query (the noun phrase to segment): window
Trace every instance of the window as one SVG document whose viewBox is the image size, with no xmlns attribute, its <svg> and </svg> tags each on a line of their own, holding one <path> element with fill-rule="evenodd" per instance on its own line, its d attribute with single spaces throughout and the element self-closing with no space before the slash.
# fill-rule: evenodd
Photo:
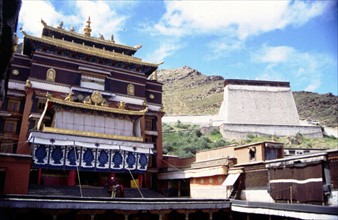
<svg viewBox="0 0 338 220">
<path fill-rule="evenodd" d="M 249 150 L 249 160 L 251 161 L 255 161 L 256 159 L 256 148 L 254 147 L 250 147 Z"/>
<path fill-rule="evenodd" d="M 81 77 L 81 87 L 89 88 L 97 90 L 104 90 L 105 79 L 93 76 L 83 74 Z"/>
<path fill-rule="evenodd" d="M 38 102 L 38 106 L 37 111 L 39 112 L 43 112 L 45 105 L 45 101 L 39 100 Z"/>
<path fill-rule="evenodd" d="M 152 131 L 152 120 L 150 119 L 146 119 L 145 124 L 145 126 L 147 131 Z"/>
<path fill-rule="evenodd" d="M 5 153 L 15 153 L 13 152 L 14 146 L 14 144 L 12 143 L 1 143 L 0 152 Z"/>
<path fill-rule="evenodd" d="M 157 124 L 156 126 L 157 120 L 156 116 L 155 118 L 146 118 L 145 123 L 145 130 L 150 131 L 156 131 L 157 129 Z"/>
<path fill-rule="evenodd" d="M 49 81 L 50 81 L 54 82 L 56 77 L 56 71 L 52 68 L 50 69 L 48 69 L 46 73 L 46 80 Z"/>
<path fill-rule="evenodd" d="M 16 133 L 17 123 L 16 121 L 5 121 L 5 130 L 4 128 L 5 132 L 13 133 Z"/>
<path fill-rule="evenodd" d="M 19 112 L 20 105 L 20 101 L 16 100 L 9 100 L 8 102 L 7 111 L 12 112 Z"/>
<path fill-rule="evenodd" d="M 130 95 L 134 95 L 135 93 L 135 88 L 133 84 L 129 84 L 127 87 L 127 94 Z"/>
<path fill-rule="evenodd" d="M 147 135 L 145 138 L 145 142 L 150 143 L 152 143 L 153 142 L 152 137 Z"/>
</svg>

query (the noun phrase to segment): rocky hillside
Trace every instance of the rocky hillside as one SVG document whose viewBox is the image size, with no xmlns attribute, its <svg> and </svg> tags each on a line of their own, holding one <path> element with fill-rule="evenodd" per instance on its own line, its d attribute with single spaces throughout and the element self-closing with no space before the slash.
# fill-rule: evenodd
<svg viewBox="0 0 338 220">
<path fill-rule="evenodd" d="M 164 89 L 163 99 L 164 109 L 167 115 L 212 115 L 217 114 L 223 99 L 223 77 L 219 76 L 207 76 L 196 70 L 186 66 L 176 69 L 158 70 L 158 80 L 164 84 L 163 91 Z M 293 92 L 293 93 L 300 118 L 305 120 L 318 121 L 322 125 L 333 127 L 338 127 L 338 97 L 330 93 L 326 94 L 319 94 L 307 92 Z"/>
<path fill-rule="evenodd" d="M 164 108 L 167 115 L 204 115 L 208 114 L 210 115 L 217 114 L 222 102 L 223 96 L 223 85 L 224 79 L 220 76 L 206 76 L 198 71 L 186 66 L 176 69 L 160 70 L 158 72 L 158 80 L 164 84 L 163 88 L 164 92 L 163 98 Z"/>
<path fill-rule="evenodd" d="M 322 125 L 330 127 L 338 127 L 338 96 L 336 96 L 331 93 L 324 94 L 320 94 L 309 92 L 293 92 L 293 94 L 296 104 L 300 118 L 306 120 L 314 121 L 318 121 Z"/>
</svg>

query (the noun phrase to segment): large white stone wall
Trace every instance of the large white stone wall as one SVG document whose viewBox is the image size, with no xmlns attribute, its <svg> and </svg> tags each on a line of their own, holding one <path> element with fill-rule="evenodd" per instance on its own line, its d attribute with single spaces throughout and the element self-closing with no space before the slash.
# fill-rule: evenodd
<svg viewBox="0 0 338 220">
<path fill-rule="evenodd" d="M 234 85 L 228 84 L 224 89 L 224 98 L 218 115 L 223 119 L 225 123 L 252 124 L 286 125 L 299 125 L 299 117 L 290 87 L 256 86 L 258 85 Z"/>
</svg>

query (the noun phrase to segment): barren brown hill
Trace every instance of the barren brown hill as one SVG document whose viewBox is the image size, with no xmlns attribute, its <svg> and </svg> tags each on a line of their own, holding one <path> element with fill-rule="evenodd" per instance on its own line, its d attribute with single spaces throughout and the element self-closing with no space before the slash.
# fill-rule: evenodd
<svg viewBox="0 0 338 220">
<path fill-rule="evenodd" d="M 163 102 L 166 115 L 212 115 L 217 114 L 223 99 L 223 85 L 224 79 L 220 76 L 208 76 L 198 71 L 187 66 L 181 67 L 182 68 L 158 70 L 158 80 L 164 84 Z M 324 126 L 337 127 L 338 125 L 338 96 L 333 95 L 332 93 L 324 94 L 320 94 L 308 92 L 293 92 L 294 97 L 300 118 L 305 120 L 318 121 Z"/>
</svg>

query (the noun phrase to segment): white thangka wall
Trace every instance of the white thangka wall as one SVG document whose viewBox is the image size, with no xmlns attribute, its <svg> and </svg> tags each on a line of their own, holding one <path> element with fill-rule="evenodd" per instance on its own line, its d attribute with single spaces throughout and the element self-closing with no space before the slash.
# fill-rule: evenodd
<svg viewBox="0 0 338 220">
<path fill-rule="evenodd" d="M 90 132 L 119 135 L 124 136 L 133 136 L 134 125 L 132 121 L 127 117 L 112 117 L 97 115 L 84 114 L 64 111 L 56 112 L 53 120 L 56 128 Z"/>
<path fill-rule="evenodd" d="M 218 115 L 223 119 L 224 123 L 243 124 L 258 124 L 281 125 L 299 125 L 299 117 L 293 96 L 290 88 L 286 87 L 281 87 L 249 85 L 227 85 L 224 89 L 224 98 Z"/>
</svg>

